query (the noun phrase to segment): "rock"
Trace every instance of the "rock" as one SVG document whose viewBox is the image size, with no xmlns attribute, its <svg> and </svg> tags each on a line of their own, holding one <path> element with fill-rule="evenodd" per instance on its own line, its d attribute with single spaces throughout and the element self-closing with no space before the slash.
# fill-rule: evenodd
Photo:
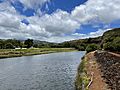
<svg viewBox="0 0 120 90">
<path fill-rule="evenodd" d="M 116 56 L 108 52 L 102 51 L 103 52 L 97 51 L 96 51 L 94 55 L 95 55 L 96 59 L 96 60 L 100 65 L 101 73 L 102 71 L 103 75 L 102 77 L 106 80 L 106 82 L 110 88 L 112 90 L 120 90 L 120 57 L 118 56 Z"/>
</svg>

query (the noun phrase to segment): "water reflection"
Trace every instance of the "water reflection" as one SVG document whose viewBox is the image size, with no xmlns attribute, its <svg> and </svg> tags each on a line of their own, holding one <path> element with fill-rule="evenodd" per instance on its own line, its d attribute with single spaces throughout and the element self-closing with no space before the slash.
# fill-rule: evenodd
<svg viewBox="0 0 120 90">
<path fill-rule="evenodd" d="M 0 61 L 0 90 L 74 90 L 74 81 L 76 73 L 77 68 L 80 62 L 80 58 L 86 53 L 84 52 L 66 52 L 64 53 L 55 53 L 51 54 L 39 55 L 23 57 L 12 58 L 2 59 Z"/>
</svg>

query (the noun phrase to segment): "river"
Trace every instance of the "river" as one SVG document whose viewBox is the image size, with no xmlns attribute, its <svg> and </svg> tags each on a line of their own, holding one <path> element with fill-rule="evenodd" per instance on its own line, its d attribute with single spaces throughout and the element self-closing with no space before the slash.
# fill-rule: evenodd
<svg viewBox="0 0 120 90">
<path fill-rule="evenodd" d="M 12 58 L 0 59 L 0 90 L 74 90 L 74 82 L 77 71 L 77 68 L 80 62 L 81 57 L 86 53 L 77 51 L 75 52 L 67 52 L 57 53 L 38 55 L 32 56 L 28 56 L 18 57 Z"/>
</svg>

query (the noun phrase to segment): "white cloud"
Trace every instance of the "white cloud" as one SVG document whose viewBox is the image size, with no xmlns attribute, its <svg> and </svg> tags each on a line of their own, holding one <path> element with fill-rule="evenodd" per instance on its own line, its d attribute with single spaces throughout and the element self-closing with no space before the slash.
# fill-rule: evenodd
<svg viewBox="0 0 120 90">
<path fill-rule="evenodd" d="M 75 30 L 79 28 L 80 24 L 79 26 L 79 23 L 74 20 L 73 21 L 70 17 L 70 16 L 71 15 L 66 12 L 61 10 L 57 10 L 57 11 L 50 15 L 46 14 L 44 16 L 40 17 L 35 16 L 28 18 L 29 22 L 34 25 L 34 24 L 40 26 L 40 27 L 45 28 L 46 31 L 50 33 L 51 33 L 52 36 L 61 36 L 65 34 L 69 34 L 74 32 Z"/>
<path fill-rule="evenodd" d="M 65 41 L 76 40 L 80 39 L 91 38 L 89 37 L 94 38 L 100 36 L 102 36 L 104 32 L 109 31 L 107 30 L 112 30 L 110 29 L 99 29 L 98 31 L 89 33 L 90 34 L 84 34 L 76 33 L 62 37 L 58 36 L 54 36 L 49 38 L 44 39 L 44 40 L 52 42 L 61 42 Z"/>
<path fill-rule="evenodd" d="M 95 37 L 102 36 L 104 32 L 109 31 L 107 30 L 112 30 L 110 29 L 99 29 L 98 31 L 89 33 L 88 38 L 91 37 Z"/>
<path fill-rule="evenodd" d="M 120 14 L 119 16 L 120 12 L 120 0 L 113 0 L 115 1 L 111 0 L 89 0 L 83 5 L 77 6 L 72 12 L 72 17 L 79 21 L 79 22 L 83 24 L 86 23 L 93 21 L 95 22 L 99 21 L 100 23 L 100 21 L 104 23 L 109 23 L 116 20 L 120 19 Z"/>
<path fill-rule="evenodd" d="M 0 13 L 5 12 L 7 13 L 5 14 L 13 14 L 13 15 L 17 14 L 17 13 L 14 7 L 12 6 L 11 5 L 9 1 L 5 1 L 7 2 L 0 3 Z"/>
<path fill-rule="evenodd" d="M 37 9 L 42 6 L 45 2 L 49 2 L 51 0 L 20 0 L 21 3 L 27 8 Z"/>
<path fill-rule="evenodd" d="M 52 37 L 61 37 L 65 35 L 63 34 L 68 34 L 72 33 L 77 29 L 79 28 L 79 23 L 78 23 L 70 18 L 70 14 L 69 14 L 66 12 L 61 10 L 57 10 L 57 11 L 50 15 L 46 14 L 45 15 L 41 17 L 37 16 L 27 17 L 20 15 L 16 12 L 13 14 L 11 11 L 11 9 L 16 10 L 12 7 L 9 7 L 10 12 L 9 10 L 8 12 L 8 9 L 4 10 L 5 11 L 0 12 L 0 32 L 2 35 L 1 34 L 0 38 L 13 38 L 22 39 L 31 38 L 36 39 L 45 40 Z M 29 22 L 30 23 L 29 25 L 25 25 L 25 24 L 21 22 L 25 17 Z M 5 4 L 4 3 L 0 3 L 0 6 L 5 5 Z M 6 5 L 9 6 L 7 3 Z"/>
<path fill-rule="evenodd" d="M 77 6 L 71 13 L 65 12 L 67 11 L 58 10 L 50 15 L 49 14 L 45 14 L 40 17 L 37 15 L 29 17 L 23 16 L 18 13 L 15 9 L 16 8 L 12 7 L 8 1 L 3 3 L 0 3 L 0 38 L 12 38 L 23 39 L 30 38 L 42 40 L 60 42 L 68 40 L 72 40 L 82 38 L 94 37 L 102 35 L 106 30 L 99 29 L 98 31 L 89 33 L 90 34 L 85 34 L 75 33 L 76 29 L 79 29 L 81 25 L 90 23 L 92 24 L 96 27 L 100 27 L 94 25 L 96 22 L 111 23 L 112 21 L 119 20 L 120 18 L 120 0 L 89 0 L 83 5 Z M 45 2 L 50 1 L 48 0 L 20 0 L 26 7 L 27 8 L 32 8 L 36 9 L 37 8 Z M 28 20 L 30 24 L 28 25 L 26 25 L 20 22 L 24 19 L 24 18 Z M 41 13 L 43 12 L 39 11 L 37 12 Z"/>
</svg>

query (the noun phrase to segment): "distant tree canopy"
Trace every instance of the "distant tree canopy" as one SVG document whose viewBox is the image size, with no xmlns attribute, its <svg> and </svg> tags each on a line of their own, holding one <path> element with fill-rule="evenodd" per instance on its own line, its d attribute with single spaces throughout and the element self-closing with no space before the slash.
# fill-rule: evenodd
<svg viewBox="0 0 120 90">
<path fill-rule="evenodd" d="M 118 37 L 114 38 L 111 42 L 107 42 L 103 44 L 103 48 L 106 50 L 111 51 L 115 51 L 120 52 L 120 37 Z"/>
<path fill-rule="evenodd" d="M 29 48 L 33 46 L 33 39 L 27 39 L 27 41 L 26 39 L 24 43 L 26 48 Z"/>
<path fill-rule="evenodd" d="M 120 52 L 120 28 L 115 28 L 117 29 L 110 30 L 104 33 L 103 36 L 95 38 L 82 39 L 70 41 L 69 40 L 66 45 L 66 42 L 62 43 L 61 46 L 64 46 L 62 45 L 69 47 L 73 47 L 81 51 L 86 50 L 88 52 L 98 49 L 102 49 L 110 51 L 115 51 Z"/>
<path fill-rule="evenodd" d="M 103 37 L 102 43 L 101 44 L 103 49 L 106 50 L 111 51 L 115 51 L 120 52 L 120 28 L 115 28 L 117 29 L 110 30 L 104 33 L 102 39 Z"/>
<path fill-rule="evenodd" d="M 2 39 L 4 40 L 0 39 L 0 49 L 7 49 L 20 48 L 24 47 L 27 48 L 33 47 L 32 46 L 36 48 L 75 48 L 80 51 L 84 51 L 86 50 L 88 52 L 98 49 L 101 49 L 99 48 L 110 51 L 115 51 L 120 52 L 120 28 L 115 28 L 117 29 L 110 30 L 104 33 L 103 36 L 98 37 L 94 38 L 81 39 L 77 40 L 68 41 L 61 43 L 52 43 L 43 41 L 28 39 L 24 41 L 25 40 L 6 39 L 8 40 Z"/>
<path fill-rule="evenodd" d="M 21 41 L 20 40 L 10 39 L 5 40 L 3 39 L 4 40 L 0 39 L 0 49 L 7 49 L 5 48 L 9 49 L 7 48 L 12 49 L 14 48 L 12 47 L 17 48 L 21 46 Z"/>
<path fill-rule="evenodd" d="M 14 45 L 10 44 L 12 43 L 8 43 L 5 45 L 5 49 L 15 49 Z"/>
</svg>

